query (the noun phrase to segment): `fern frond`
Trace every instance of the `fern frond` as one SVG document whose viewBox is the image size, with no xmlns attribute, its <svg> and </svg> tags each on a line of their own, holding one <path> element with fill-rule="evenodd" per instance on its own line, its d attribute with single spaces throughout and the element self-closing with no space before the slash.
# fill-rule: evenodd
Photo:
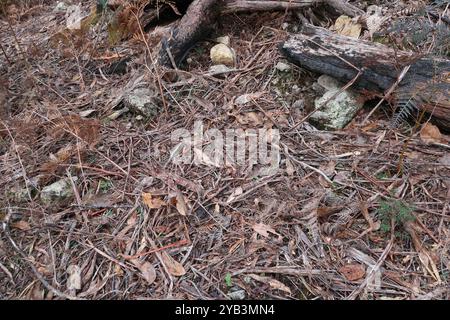
<svg viewBox="0 0 450 320">
<path fill-rule="evenodd" d="M 398 128 L 402 123 L 406 122 L 411 119 L 417 117 L 421 100 L 416 94 L 412 93 L 408 90 L 407 91 L 403 90 L 399 90 L 396 96 L 397 100 L 396 107 L 394 111 L 394 114 L 390 123 L 390 127 L 393 129 Z"/>
</svg>

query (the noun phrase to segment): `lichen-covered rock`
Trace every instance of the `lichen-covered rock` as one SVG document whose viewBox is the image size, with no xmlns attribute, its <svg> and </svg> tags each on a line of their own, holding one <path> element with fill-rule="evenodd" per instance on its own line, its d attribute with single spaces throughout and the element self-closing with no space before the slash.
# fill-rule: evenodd
<svg viewBox="0 0 450 320">
<path fill-rule="evenodd" d="M 362 107 L 365 101 L 357 94 L 351 90 L 345 90 L 341 93 L 332 99 L 325 105 L 323 104 L 331 98 L 338 92 L 339 92 L 342 86 L 339 82 L 328 76 L 324 75 L 319 78 L 318 83 L 320 86 L 327 90 L 323 96 L 315 100 L 315 108 L 321 108 L 311 116 L 311 121 L 314 122 L 328 130 L 338 130 L 345 127 Z"/>
<path fill-rule="evenodd" d="M 280 62 L 277 63 L 275 67 L 278 71 L 283 72 L 289 72 L 291 70 L 291 66 L 288 64 L 280 61 Z"/>
<path fill-rule="evenodd" d="M 211 48 L 210 53 L 210 57 L 213 63 L 213 64 L 218 65 L 223 64 L 221 65 L 232 66 L 235 64 L 235 54 L 233 49 L 222 43 L 219 43 Z"/>
<path fill-rule="evenodd" d="M 65 200 L 73 195 L 73 189 L 70 181 L 67 177 L 66 179 L 62 179 L 55 182 L 43 188 L 40 194 L 40 197 L 43 202 L 48 205 L 54 202 Z M 73 180 L 77 180 L 77 177 L 72 177 Z"/>
<path fill-rule="evenodd" d="M 125 94 L 123 98 L 124 105 L 132 111 L 136 112 L 145 116 L 149 117 L 157 115 L 161 110 L 160 101 L 158 93 L 150 88 L 136 88 Z"/>
</svg>

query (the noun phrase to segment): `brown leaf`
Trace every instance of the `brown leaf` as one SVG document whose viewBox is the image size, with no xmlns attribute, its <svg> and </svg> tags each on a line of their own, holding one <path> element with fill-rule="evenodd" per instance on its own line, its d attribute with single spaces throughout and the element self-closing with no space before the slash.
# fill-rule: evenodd
<svg viewBox="0 0 450 320">
<path fill-rule="evenodd" d="M 149 262 L 142 262 L 138 259 L 132 259 L 131 262 L 138 268 L 141 273 L 142 277 L 149 283 L 147 284 L 152 284 L 156 279 L 156 271 L 152 264 Z"/>
<path fill-rule="evenodd" d="M 162 206 L 166 205 L 166 202 L 161 199 L 161 198 L 153 196 L 151 193 L 142 193 L 142 199 L 144 203 L 145 204 L 151 209 L 157 209 L 162 207 Z"/>
<path fill-rule="evenodd" d="M 228 204 L 232 202 L 239 196 L 243 194 L 243 190 L 242 187 L 237 187 L 229 197 L 226 202 L 227 204 L 228 202 Z"/>
<path fill-rule="evenodd" d="M 269 232 L 275 235 L 277 235 L 279 240 L 283 239 L 282 238 L 282 236 L 278 233 L 271 227 L 265 224 L 261 223 L 257 223 L 257 224 L 252 225 L 252 227 L 256 233 L 257 233 L 264 237 L 269 238 L 270 238 L 270 236 Z"/>
<path fill-rule="evenodd" d="M 27 231 L 31 229 L 31 228 L 28 222 L 24 221 L 25 220 L 20 220 L 20 221 L 13 223 L 11 223 L 11 227 L 24 231 Z"/>
<path fill-rule="evenodd" d="M 360 279 L 364 277 L 365 275 L 365 269 L 362 265 L 358 264 L 349 264 L 340 268 L 339 271 L 348 281 L 355 281 Z"/>
<path fill-rule="evenodd" d="M 171 275 L 176 276 L 181 276 L 185 274 L 186 274 L 186 272 L 182 264 L 176 261 L 167 253 L 166 252 L 162 252 L 161 256 L 167 269 L 167 270 Z"/>
<path fill-rule="evenodd" d="M 186 203 L 185 198 L 180 191 L 178 191 L 176 197 L 176 207 L 179 213 L 185 217 L 188 212 L 188 208 Z"/>
<path fill-rule="evenodd" d="M 440 143 L 442 139 L 442 136 L 437 126 L 433 125 L 429 123 L 425 123 L 422 128 L 420 132 L 420 137 L 423 142 L 427 144 L 434 143 Z"/>
</svg>

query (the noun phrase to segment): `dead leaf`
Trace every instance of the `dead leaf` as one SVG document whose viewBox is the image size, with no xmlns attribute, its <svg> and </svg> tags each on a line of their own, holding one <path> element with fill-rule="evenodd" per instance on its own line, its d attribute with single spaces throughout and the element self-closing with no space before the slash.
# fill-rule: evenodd
<svg viewBox="0 0 450 320">
<path fill-rule="evenodd" d="M 156 197 L 154 196 L 150 193 L 142 193 L 142 199 L 144 203 L 145 204 L 151 209 L 156 209 L 161 208 L 161 207 L 166 205 L 166 202 L 161 199 L 160 197 Z"/>
<path fill-rule="evenodd" d="M 258 281 L 269 285 L 271 288 L 280 290 L 285 292 L 289 294 L 291 294 L 291 291 L 289 287 L 277 280 L 270 277 L 255 275 L 257 274 L 249 274 L 248 276 Z"/>
<path fill-rule="evenodd" d="M 156 279 L 156 271 L 152 264 L 149 262 L 142 262 L 138 259 L 132 259 L 131 262 L 138 268 L 141 273 L 142 277 L 146 280 L 148 284 L 152 284 Z"/>
<path fill-rule="evenodd" d="M 355 38 L 359 38 L 359 37 L 361 33 L 361 25 L 348 16 L 342 15 L 336 19 L 334 26 L 331 28 L 339 34 L 345 36 L 347 36 Z"/>
<path fill-rule="evenodd" d="M 434 125 L 429 123 L 425 123 L 422 128 L 420 132 L 420 137 L 423 142 L 427 144 L 434 143 L 440 143 L 442 139 L 442 136 L 437 126 Z"/>
<path fill-rule="evenodd" d="M 349 264 L 340 268 L 339 271 L 348 281 L 355 281 L 360 279 L 364 277 L 366 272 L 365 273 L 365 269 L 362 265 L 358 264 Z"/>
<path fill-rule="evenodd" d="M 168 253 L 164 252 L 161 253 L 162 260 L 163 260 L 168 272 L 172 275 L 175 276 L 181 276 L 185 274 L 186 274 L 186 272 L 182 264 L 174 260 Z"/>
<path fill-rule="evenodd" d="M 25 220 L 20 220 L 20 221 L 13 223 L 11 223 L 11 227 L 24 231 L 27 231 L 31 229 L 31 228 L 28 222 L 24 221 Z"/>
<path fill-rule="evenodd" d="M 81 288 L 81 268 L 77 265 L 70 265 L 67 270 L 67 271 L 69 275 L 67 282 L 67 286 L 68 290 L 80 290 Z"/>
<path fill-rule="evenodd" d="M 279 240 L 283 239 L 282 238 L 282 236 L 278 233 L 271 227 L 265 224 L 261 223 L 257 223 L 257 224 L 252 225 L 252 227 L 256 233 L 257 233 L 264 237 L 269 238 L 270 238 L 270 236 L 269 232 L 275 235 L 277 235 Z"/>
<path fill-rule="evenodd" d="M 186 203 L 185 198 L 181 193 L 180 191 L 177 192 L 176 201 L 176 207 L 179 213 L 185 217 L 188 212 L 188 208 Z"/>
<path fill-rule="evenodd" d="M 238 196 L 243 194 L 243 190 L 242 187 L 237 187 L 239 188 L 236 188 L 226 201 L 228 204 L 234 201 Z"/>
</svg>

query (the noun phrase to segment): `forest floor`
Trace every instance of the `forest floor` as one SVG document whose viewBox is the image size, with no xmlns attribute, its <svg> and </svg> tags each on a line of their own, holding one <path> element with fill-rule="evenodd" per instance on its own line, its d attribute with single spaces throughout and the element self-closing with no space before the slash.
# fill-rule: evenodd
<svg viewBox="0 0 450 320">
<path fill-rule="evenodd" d="M 343 130 L 322 130 L 301 119 L 312 109 L 317 94 L 313 85 L 318 76 L 285 61 L 277 46 L 300 24 L 296 15 L 288 12 L 260 12 L 222 16 L 213 35 L 190 50 L 186 62 L 176 71 L 152 67 L 155 43 L 148 32 L 145 42 L 139 34 L 110 45 L 103 21 L 85 33 L 66 33 L 65 14 L 54 10 L 58 1 L 31 1 L 25 6 L 10 5 L 0 17 L 0 218 L 3 228 L 0 234 L 0 299 L 245 299 L 450 299 L 450 157 L 448 144 L 431 144 L 412 122 L 393 130 L 388 125 L 393 113 L 388 105 L 380 108 L 362 125 L 374 104 L 369 102 Z M 170 157 L 175 144 L 170 138 L 176 129 L 193 130 L 195 121 L 202 121 L 204 129 L 277 129 L 280 135 L 279 167 L 268 170 L 257 164 L 235 165 L 175 164 Z M 139 82 L 163 91 L 162 107 L 156 116 L 140 116 L 118 104 L 125 90 Z M 228 35 L 237 57 L 235 70 L 218 77 L 207 74 L 211 64 L 209 53 L 215 37 Z M 69 187 L 65 198 L 45 202 L 41 194 L 45 187 L 62 179 Z M 322 14 L 321 8 L 314 8 L 315 22 L 329 28 L 338 16 Z M 124 57 L 130 58 L 124 71 L 115 63 Z M 279 61 L 289 64 L 285 73 L 275 68 Z M 91 1 L 81 1 L 82 9 L 89 12 Z M 235 103 L 245 93 L 249 103 Z M 394 9 L 380 1 L 366 1 Z M 351 1 L 365 10 L 366 5 Z"/>
</svg>

